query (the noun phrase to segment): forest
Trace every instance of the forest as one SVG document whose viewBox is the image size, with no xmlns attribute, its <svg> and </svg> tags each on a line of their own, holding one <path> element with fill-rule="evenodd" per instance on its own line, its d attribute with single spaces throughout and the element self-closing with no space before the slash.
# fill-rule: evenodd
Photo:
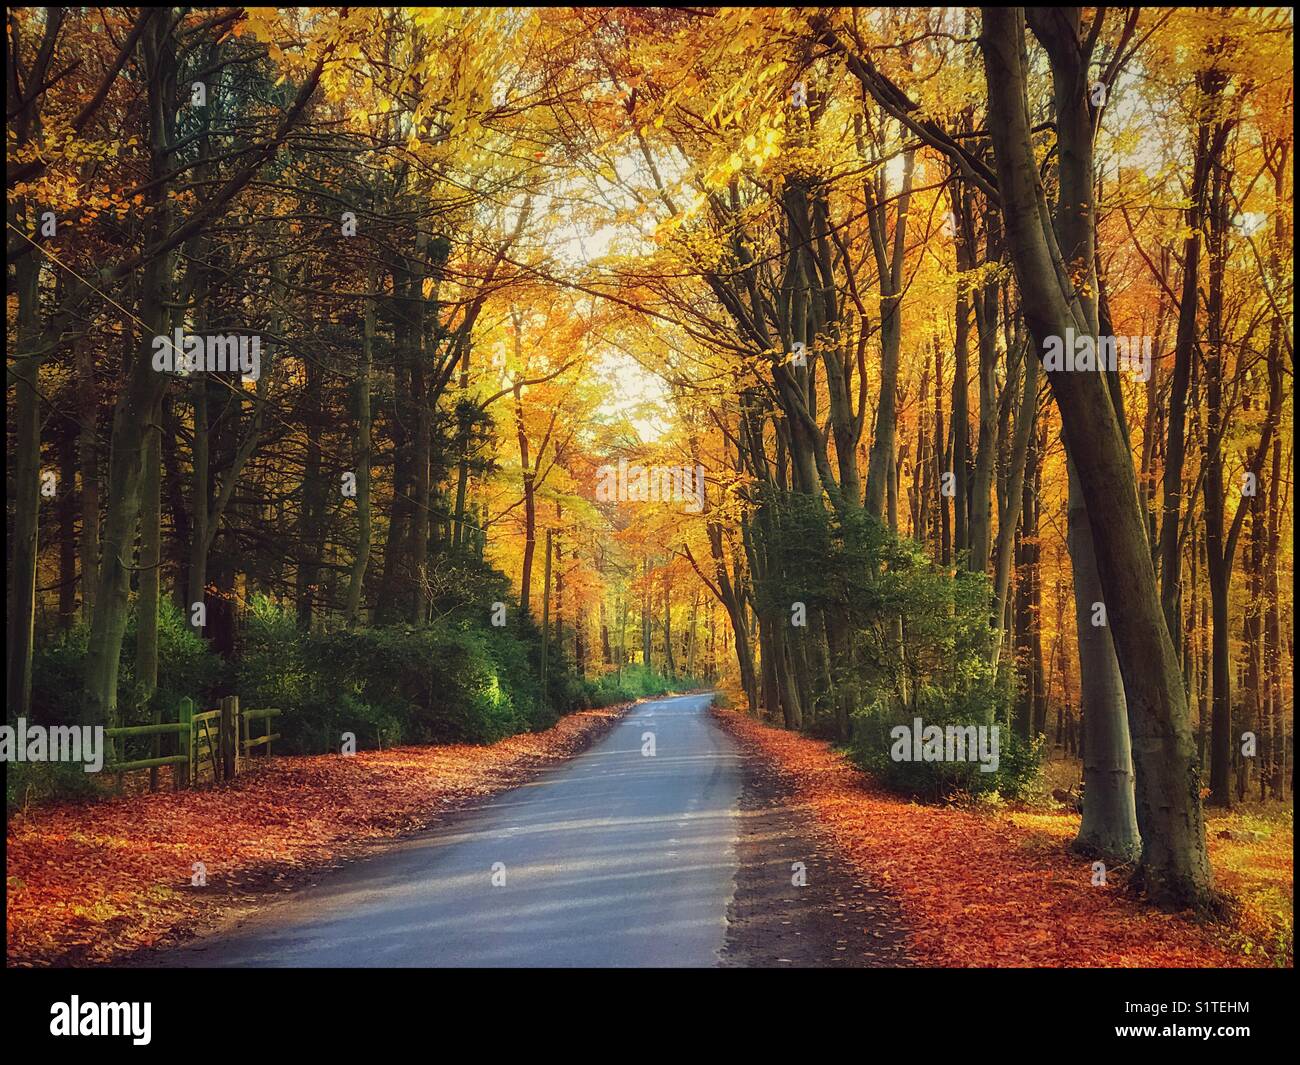
<svg viewBox="0 0 1300 1065">
<path fill-rule="evenodd" d="M 605 707 L 699 689 L 747 721 L 817 742 L 888 791 L 934 808 L 1052 811 L 1052 846 L 1078 869 L 1117 869 L 1140 904 L 1241 928 L 1242 912 L 1268 911 L 1246 950 L 1292 965 L 1293 623 L 1293 20 L 1289 10 L 1261 8 L 9 8 L 7 30 L 7 725 L 107 728 L 106 773 L 8 756 L 9 879 L 52 898 L 13 857 L 46 806 L 82 817 L 181 784 L 178 706 L 276 707 L 274 760 L 290 764 L 339 752 L 514 743 Z M 952 758 L 952 737 L 992 728 L 993 763 Z M 948 730 L 948 757 L 922 756 L 921 722 Z M 916 759 L 891 740 L 917 723 Z"/>
</svg>

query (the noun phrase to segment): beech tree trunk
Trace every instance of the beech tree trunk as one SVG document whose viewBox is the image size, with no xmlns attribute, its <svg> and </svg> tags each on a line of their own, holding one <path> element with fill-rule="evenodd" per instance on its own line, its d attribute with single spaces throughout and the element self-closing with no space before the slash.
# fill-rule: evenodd
<svg viewBox="0 0 1300 1065">
<path fill-rule="evenodd" d="M 1192 737 L 1178 659 L 1164 617 L 1137 494 L 1134 468 L 1108 386 L 1101 374 L 1051 370 L 1048 375 L 1061 413 L 1066 446 L 1087 503 L 1098 573 L 1123 679 L 1136 774 L 1136 813 L 1143 846 L 1136 879 L 1156 902 L 1177 906 L 1210 907 L 1214 902 Z M 1026 101 L 1023 8 L 984 8 L 980 45 L 984 55 L 989 99 L 989 122 L 1008 241 L 1025 317 L 1041 354 L 1050 337 L 1064 337 L 1067 328 L 1095 336 L 1095 326 L 1081 308 L 1066 265 L 1071 243 L 1062 248 L 1051 225 L 1034 153 Z M 1049 50 L 1056 90 L 1055 109 L 1060 152 L 1061 218 L 1073 218 L 1089 241 L 1086 252 L 1068 258 L 1092 272 L 1092 116 L 1080 67 L 1088 59 L 1079 41 L 1079 9 L 1051 9 L 1034 28 Z"/>
<path fill-rule="evenodd" d="M 39 506 L 41 498 L 40 443 L 40 399 L 37 389 L 41 342 L 39 298 L 39 275 L 43 256 L 35 250 L 15 265 L 17 277 L 18 319 L 15 356 L 9 375 L 15 388 L 16 426 L 16 450 L 12 473 L 15 518 L 13 526 L 7 633 L 6 710 L 11 717 L 27 716 L 30 711 L 32 664 L 35 620 Z M 72 492 L 72 484 L 57 485 L 55 491 Z"/>
<path fill-rule="evenodd" d="M 364 580 L 370 559 L 372 536 L 372 521 L 370 491 L 371 439 L 371 378 L 373 363 L 373 345 L 375 333 L 375 301 L 373 296 L 366 300 L 360 361 L 355 382 L 356 412 L 356 425 L 353 454 L 356 484 L 356 504 L 358 523 L 358 546 L 350 572 L 345 607 L 345 623 L 350 626 L 356 623 L 361 607 Z M 368 289 L 372 294 L 378 287 L 378 273 L 373 269 L 369 275 Z"/>
</svg>

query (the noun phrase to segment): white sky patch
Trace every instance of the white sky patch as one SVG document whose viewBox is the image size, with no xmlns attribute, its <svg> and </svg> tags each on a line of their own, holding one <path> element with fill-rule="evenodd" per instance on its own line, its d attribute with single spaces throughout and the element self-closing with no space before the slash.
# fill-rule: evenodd
<svg viewBox="0 0 1300 1065">
<path fill-rule="evenodd" d="M 625 417 L 636 430 L 641 440 L 647 443 L 655 442 L 671 430 L 671 420 L 665 416 L 670 407 L 667 385 L 657 376 L 648 372 L 634 359 L 620 352 L 607 350 L 597 360 L 596 371 L 609 388 L 601 410 L 612 418 Z"/>
<path fill-rule="evenodd" d="M 1235 215 L 1232 223 L 1240 232 L 1244 236 L 1252 236 L 1262 228 L 1268 220 L 1268 213 L 1252 211 Z"/>
<path fill-rule="evenodd" d="M 653 228 L 655 212 L 648 212 L 640 223 L 613 223 L 613 211 L 628 208 L 635 203 L 622 188 L 602 177 L 587 175 L 562 184 L 552 195 L 547 214 L 554 220 L 546 232 L 547 246 L 558 266 L 557 274 L 580 279 L 588 266 L 610 256 L 616 243 L 636 245 L 638 235 L 647 253 L 655 248 L 648 231 Z M 604 386 L 601 416 L 614 421 L 624 417 L 644 443 L 653 443 L 669 433 L 672 427 L 672 400 L 666 383 L 613 345 L 594 342 L 594 370 Z M 608 222 L 594 226 L 575 223 L 567 206 L 574 197 L 609 205 Z M 637 161 L 624 153 L 612 160 L 620 181 L 633 184 L 637 181 Z"/>
</svg>

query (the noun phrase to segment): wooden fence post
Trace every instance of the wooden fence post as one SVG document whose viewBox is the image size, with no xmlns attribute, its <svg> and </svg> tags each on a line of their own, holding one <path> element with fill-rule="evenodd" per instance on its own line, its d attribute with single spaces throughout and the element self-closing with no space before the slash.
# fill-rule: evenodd
<svg viewBox="0 0 1300 1065">
<path fill-rule="evenodd" d="M 177 733 L 177 753 L 186 755 L 185 763 L 178 763 L 175 770 L 175 785 L 178 789 L 189 785 L 191 778 L 191 767 L 193 759 L 193 721 L 194 705 L 191 699 L 187 697 L 181 699 L 178 711 L 178 722 L 186 727 Z"/>
<path fill-rule="evenodd" d="M 151 740 L 150 753 L 151 758 L 159 758 L 162 753 L 161 747 L 162 739 L 161 734 L 154 734 Z M 151 719 L 153 724 L 161 724 L 163 716 L 161 704 L 155 701 Z M 156 792 L 158 788 L 158 766 L 150 768 L 150 792 Z"/>
<path fill-rule="evenodd" d="M 230 779 L 238 774 L 244 755 L 244 751 L 240 743 L 240 738 L 242 715 L 238 696 L 231 696 L 232 709 L 231 746 L 231 754 Z"/>
<path fill-rule="evenodd" d="M 222 698 L 219 737 L 219 745 L 221 749 L 222 775 L 224 780 L 232 780 L 237 772 L 237 752 L 239 735 L 238 726 L 238 696 L 227 696 Z"/>
</svg>

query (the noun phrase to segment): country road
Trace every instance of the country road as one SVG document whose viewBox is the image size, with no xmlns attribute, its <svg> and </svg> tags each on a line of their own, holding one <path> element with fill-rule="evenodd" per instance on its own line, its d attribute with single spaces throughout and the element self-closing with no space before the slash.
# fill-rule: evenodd
<svg viewBox="0 0 1300 1065">
<path fill-rule="evenodd" d="M 742 778 L 740 753 L 707 712 L 712 697 L 706 693 L 641 703 L 587 751 L 525 785 L 450 816 L 442 827 L 394 844 L 383 853 L 329 874 L 321 883 L 269 907 L 235 928 L 163 954 L 152 963 L 165 966 L 406 967 L 461 966 L 710 966 L 718 963 L 736 871 L 737 810 Z M 653 736 L 654 755 L 642 754 L 649 733 Z"/>
</svg>

